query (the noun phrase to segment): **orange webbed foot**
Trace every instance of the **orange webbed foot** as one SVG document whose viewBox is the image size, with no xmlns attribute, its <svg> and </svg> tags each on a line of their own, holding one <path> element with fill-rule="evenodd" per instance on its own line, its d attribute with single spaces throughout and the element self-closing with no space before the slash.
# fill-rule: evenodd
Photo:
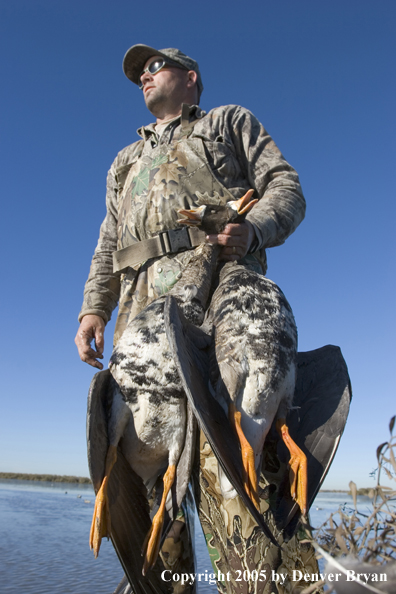
<svg viewBox="0 0 396 594">
<path fill-rule="evenodd" d="M 110 533 L 110 520 L 107 490 L 107 477 L 103 481 L 96 498 L 93 516 L 90 533 L 89 544 L 94 553 L 95 558 L 97 558 L 100 550 L 101 542 L 103 537 L 108 537 Z"/>
<path fill-rule="evenodd" d="M 284 419 L 278 419 L 276 423 L 276 427 L 290 453 L 289 469 L 290 471 L 291 494 L 293 498 L 298 504 L 303 515 L 307 514 L 308 487 L 307 464 L 307 459 L 305 455 L 290 436 L 288 428 Z"/>
<path fill-rule="evenodd" d="M 255 456 L 254 451 L 245 436 L 241 426 L 241 414 L 232 402 L 229 407 L 229 416 L 231 424 L 237 434 L 241 447 L 243 470 L 243 481 L 246 492 L 257 509 L 260 510 L 260 506 L 257 485 L 258 481 L 255 466 Z"/>
<path fill-rule="evenodd" d="M 109 446 L 106 458 L 105 476 L 96 497 L 94 510 L 90 533 L 89 544 L 94 553 L 96 559 L 98 556 L 101 544 L 102 538 L 110 536 L 111 528 L 110 512 L 107 491 L 109 476 L 112 468 L 116 460 L 117 454 L 117 450 L 116 446 Z"/>
<path fill-rule="evenodd" d="M 162 530 L 164 522 L 165 505 L 168 494 L 173 484 L 176 474 L 176 465 L 169 465 L 167 470 L 163 478 L 164 486 L 164 490 L 159 508 L 152 521 L 152 525 L 145 539 L 142 549 L 142 554 L 144 555 L 144 559 L 142 573 L 145 576 L 149 570 L 153 567 L 159 554 Z"/>
</svg>

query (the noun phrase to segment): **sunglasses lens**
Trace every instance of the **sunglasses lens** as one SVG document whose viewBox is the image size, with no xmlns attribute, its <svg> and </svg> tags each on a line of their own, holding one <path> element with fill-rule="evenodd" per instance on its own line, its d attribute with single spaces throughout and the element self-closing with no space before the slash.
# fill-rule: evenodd
<svg viewBox="0 0 396 594">
<path fill-rule="evenodd" d="M 159 59 L 161 60 L 156 60 L 151 63 L 148 68 L 148 71 L 152 74 L 154 75 L 155 74 L 164 66 L 165 62 L 163 59 Z"/>
<path fill-rule="evenodd" d="M 165 60 L 163 59 L 157 59 L 159 60 L 154 60 L 140 75 L 139 79 L 142 79 L 141 78 L 146 71 L 153 75 L 154 75 L 162 69 L 165 65 Z M 142 82 L 139 83 L 139 88 L 143 90 L 143 85 L 144 86 Z"/>
</svg>

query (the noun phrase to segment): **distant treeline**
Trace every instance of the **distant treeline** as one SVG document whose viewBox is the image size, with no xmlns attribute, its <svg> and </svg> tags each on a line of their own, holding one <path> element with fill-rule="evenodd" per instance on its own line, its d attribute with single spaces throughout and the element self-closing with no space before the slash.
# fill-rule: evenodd
<svg viewBox="0 0 396 594">
<path fill-rule="evenodd" d="M 325 493 L 346 493 L 351 496 L 351 491 L 343 490 L 337 490 L 321 489 L 320 492 Z M 370 491 L 372 491 L 374 487 L 369 487 L 371 488 L 361 488 L 357 489 L 357 495 L 369 495 Z"/>
<path fill-rule="evenodd" d="M 357 495 L 363 495 L 368 496 L 370 493 L 370 491 L 373 491 L 373 487 L 369 488 L 361 488 L 357 489 Z M 351 491 L 348 491 L 349 494 L 351 494 Z"/>
<path fill-rule="evenodd" d="M 65 475 L 37 474 L 14 473 L 0 472 L 0 479 L 28 480 L 33 481 L 43 481 L 63 483 L 91 484 L 91 480 L 86 477 L 81 477 Z M 357 495 L 368 495 L 372 488 L 361 488 L 357 490 Z M 340 493 L 344 492 L 350 495 L 351 491 L 321 489 L 320 492 L 336 493 Z"/>
<path fill-rule="evenodd" d="M 90 478 L 65 475 L 39 474 L 12 473 L 0 472 L 0 479 L 28 480 L 33 481 L 44 481 L 62 483 L 70 483 L 87 484 L 91 484 Z"/>
</svg>

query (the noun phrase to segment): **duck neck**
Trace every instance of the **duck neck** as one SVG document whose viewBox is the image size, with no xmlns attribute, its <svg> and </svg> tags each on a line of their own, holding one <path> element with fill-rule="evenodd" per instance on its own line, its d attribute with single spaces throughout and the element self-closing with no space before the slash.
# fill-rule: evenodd
<svg viewBox="0 0 396 594">
<path fill-rule="evenodd" d="M 221 246 L 204 243 L 197 247 L 186 267 L 183 271 L 180 279 L 174 286 L 172 290 L 176 295 L 186 291 L 186 287 L 196 287 L 196 292 L 195 297 L 205 309 L 209 296 L 213 280 L 216 270 L 218 258 L 221 250 Z"/>
</svg>

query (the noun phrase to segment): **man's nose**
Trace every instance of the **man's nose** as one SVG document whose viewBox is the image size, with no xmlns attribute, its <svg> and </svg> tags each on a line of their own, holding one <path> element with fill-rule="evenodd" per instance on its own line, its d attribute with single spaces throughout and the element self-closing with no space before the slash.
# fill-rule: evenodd
<svg viewBox="0 0 396 594">
<path fill-rule="evenodd" d="M 145 71 L 140 78 L 142 84 L 144 85 L 146 81 L 147 82 L 153 80 L 153 76 L 152 75 L 149 71 Z"/>
</svg>

